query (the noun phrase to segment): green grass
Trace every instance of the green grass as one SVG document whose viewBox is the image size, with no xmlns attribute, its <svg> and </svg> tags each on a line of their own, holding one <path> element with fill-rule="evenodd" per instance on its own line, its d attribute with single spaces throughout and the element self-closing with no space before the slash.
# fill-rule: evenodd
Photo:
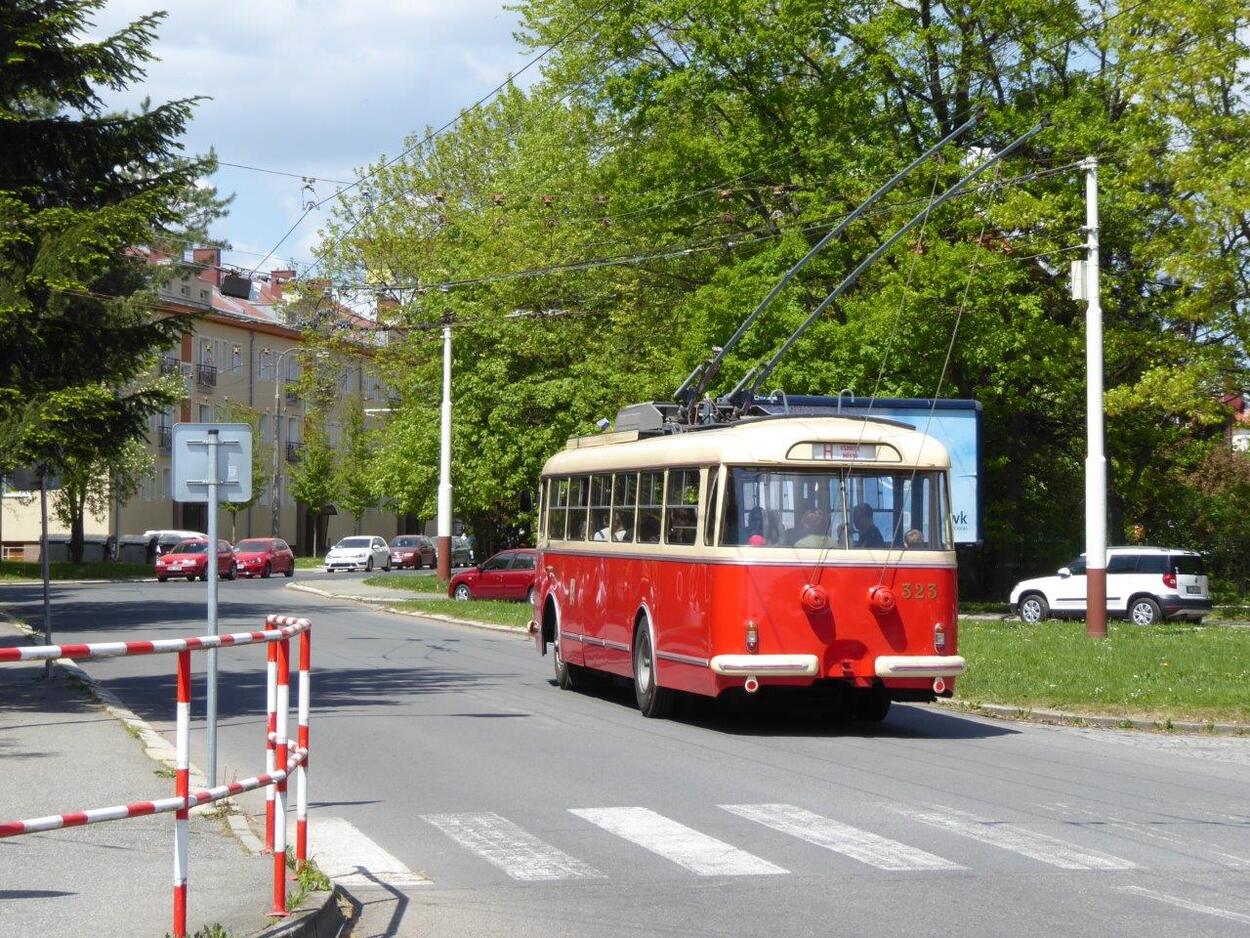
<svg viewBox="0 0 1250 938">
<path fill-rule="evenodd" d="M 998 613 L 1005 614 L 1011 611 L 1009 604 L 1005 602 L 997 602 L 971 601 L 961 600 L 959 604 L 959 610 L 961 614 L 987 613 Z"/>
<path fill-rule="evenodd" d="M 968 661 L 968 672 L 956 682 L 958 699 L 971 703 L 986 702 L 1153 719 L 1250 723 L 1250 630 L 1174 623 L 1142 628 L 1114 622 L 1108 623 L 1108 638 L 1102 641 L 1086 639 L 1083 622 L 1049 621 L 1033 626 L 1018 622 L 964 620 L 959 625 L 959 651 Z"/>
<path fill-rule="evenodd" d="M 521 629 L 525 628 L 533 615 L 532 606 L 526 603 L 496 600 L 442 601 L 414 600 L 395 603 L 395 608 L 408 612 L 431 613 L 446 615 L 457 618 L 513 627 Z"/>
<path fill-rule="evenodd" d="M 393 573 L 384 573 L 364 578 L 363 584 L 421 593 L 444 595 L 447 593 L 448 581 L 440 579 L 435 575 L 412 575 Z"/>
<path fill-rule="evenodd" d="M 154 567 L 145 564 L 95 563 L 74 564 L 67 562 L 50 562 L 49 567 L 51 580 L 98 579 L 128 579 L 154 576 Z M 5 561 L 0 564 L 0 581 L 13 580 L 42 579 L 40 562 L 25 562 Z"/>
<path fill-rule="evenodd" d="M 295 566 L 297 570 L 304 569 L 321 569 L 324 565 L 324 557 L 297 557 L 295 560 Z"/>
</svg>

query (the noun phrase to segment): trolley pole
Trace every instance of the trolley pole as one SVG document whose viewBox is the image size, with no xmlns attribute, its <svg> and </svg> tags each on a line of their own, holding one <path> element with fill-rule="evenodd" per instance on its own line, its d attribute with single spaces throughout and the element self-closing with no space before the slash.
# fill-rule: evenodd
<svg viewBox="0 0 1250 938">
<path fill-rule="evenodd" d="M 218 429 L 209 429 L 207 443 L 208 465 L 207 492 L 207 534 L 208 538 L 207 575 L 207 621 L 209 635 L 218 635 L 218 559 L 217 554 L 218 534 L 219 434 Z M 217 785 L 217 650 L 211 647 L 207 652 L 206 708 L 207 778 L 209 788 Z"/>
<path fill-rule="evenodd" d="M 1085 494 L 1086 576 L 1087 594 L 1086 635 L 1092 638 L 1106 638 L 1106 464 L 1104 447 L 1103 362 L 1103 327 L 1100 292 L 1097 158 L 1089 157 L 1084 161 L 1086 192 L 1086 255 L 1083 272 L 1083 289 L 1087 305 L 1086 331 L 1087 373 L 1087 455 L 1085 463 Z"/>
<path fill-rule="evenodd" d="M 440 475 L 438 495 L 437 542 L 438 576 L 444 580 L 450 579 L 452 566 L 451 549 L 452 514 L 451 455 L 451 421 L 452 411 L 451 390 L 452 344 L 451 315 L 449 311 L 443 318 L 443 392 L 441 410 Z"/>
</svg>

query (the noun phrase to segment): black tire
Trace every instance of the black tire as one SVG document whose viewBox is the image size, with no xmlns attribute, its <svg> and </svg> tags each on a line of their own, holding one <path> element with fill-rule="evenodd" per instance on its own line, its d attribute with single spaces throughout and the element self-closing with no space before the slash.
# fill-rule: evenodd
<svg viewBox="0 0 1250 938">
<path fill-rule="evenodd" d="M 272 572 L 271 564 L 267 561 L 262 569 L 261 578 L 268 578 L 271 576 Z"/>
<path fill-rule="evenodd" d="M 166 582 L 168 578 L 162 576 L 158 576 L 157 578 L 156 576 L 157 582 L 162 583 Z"/>
<path fill-rule="evenodd" d="M 453 592 L 453 599 L 459 601 L 467 601 L 473 598 L 471 588 L 465 583 L 458 584 Z"/>
<path fill-rule="evenodd" d="M 654 658 L 649 631 L 644 622 L 639 622 L 636 628 L 632 661 L 633 663 L 635 696 L 640 711 L 644 717 L 655 719 L 664 718 L 671 713 L 674 701 L 674 691 L 658 685 Z"/>
<path fill-rule="evenodd" d="M 1039 593 L 1028 593 L 1020 599 L 1019 612 L 1021 620 L 1030 624 L 1036 624 L 1047 619 L 1050 615 L 1050 607 L 1044 596 Z"/>
<path fill-rule="evenodd" d="M 531 586 L 527 592 L 526 601 L 529 605 L 533 606 L 536 598 L 536 587 Z"/>
<path fill-rule="evenodd" d="M 891 701 L 884 687 L 876 686 L 866 689 L 859 689 L 855 691 L 852 707 L 852 719 L 863 722 L 881 722 L 887 715 L 891 705 Z"/>
<path fill-rule="evenodd" d="M 188 582 L 194 582 L 197 578 L 195 574 L 191 574 L 186 577 Z"/>
<path fill-rule="evenodd" d="M 1158 624 L 1163 621 L 1163 615 L 1159 603 L 1151 596 L 1140 596 L 1133 599 L 1130 603 L 1128 610 L 1128 619 L 1133 625 L 1146 626 Z"/>
<path fill-rule="evenodd" d="M 366 565 L 365 572 L 372 572 L 374 565 L 372 555 L 367 560 Z"/>
<path fill-rule="evenodd" d="M 289 578 L 294 576 L 295 570 L 293 561 L 287 568 L 284 572 L 284 576 Z"/>
<path fill-rule="evenodd" d="M 384 572 L 390 572 L 392 568 L 391 562 L 388 557 L 388 560 L 384 564 L 382 568 Z"/>
<path fill-rule="evenodd" d="M 586 683 L 586 676 L 585 669 L 581 666 L 570 664 L 565 661 L 559 650 L 559 639 L 558 634 L 556 640 L 552 645 L 555 676 L 559 687 L 564 690 L 578 690 L 583 689 Z"/>
<path fill-rule="evenodd" d="M 224 575 L 224 579 L 234 581 L 237 576 L 237 566 L 232 562 L 227 571 Z"/>
</svg>

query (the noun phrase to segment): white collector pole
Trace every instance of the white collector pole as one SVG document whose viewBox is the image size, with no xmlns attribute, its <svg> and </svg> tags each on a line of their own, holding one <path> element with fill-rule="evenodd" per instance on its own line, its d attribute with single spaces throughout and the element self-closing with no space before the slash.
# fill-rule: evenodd
<svg viewBox="0 0 1250 938">
<path fill-rule="evenodd" d="M 1085 173 L 1087 212 L 1083 287 L 1087 306 L 1086 332 L 1087 358 L 1087 454 L 1085 466 L 1087 605 L 1086 632 L 1088 637 L 1101 638 L 1106 637 L 1106 462 L 1104 448 L 1103 371 L 1103 327 L 1100 295 L 1097 158 L 1089 157 L 1082 163 Z"/>
<path fill-rule="evenodd" d="M 452 490 L 451 477 L 451 423 L 452 409 L 451 392 L 452 342 L 451 317 L 449 313 L 444 319 L 443 334 L 443 390 L 441 411 L 440 478 L 438 494 L 437 541 L 438 576 L 445 580 L 450 579 L 451 571 Z"/>
</svg>

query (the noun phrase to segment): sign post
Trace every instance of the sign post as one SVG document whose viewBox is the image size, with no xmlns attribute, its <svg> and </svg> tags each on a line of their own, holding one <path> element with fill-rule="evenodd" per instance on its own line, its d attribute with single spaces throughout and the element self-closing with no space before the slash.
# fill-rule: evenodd
<svg viewBox="0 0 1250 938">
<path fill-rule="evenodd" d="M 180 424 L 174 426 L 172 435 L 173 495 L 175 502 L 206 503 L 208 547 L 206 571 L 208 635 L 218 635 L 218 507 L 221 502 L 245 502 L 251 499 L 251 428 L 246 424 Z M 207 775 L 210 788 L 217 783 L 217 649 L 209 649 L 207 660 L 206 703 Z"/>
</svg>

